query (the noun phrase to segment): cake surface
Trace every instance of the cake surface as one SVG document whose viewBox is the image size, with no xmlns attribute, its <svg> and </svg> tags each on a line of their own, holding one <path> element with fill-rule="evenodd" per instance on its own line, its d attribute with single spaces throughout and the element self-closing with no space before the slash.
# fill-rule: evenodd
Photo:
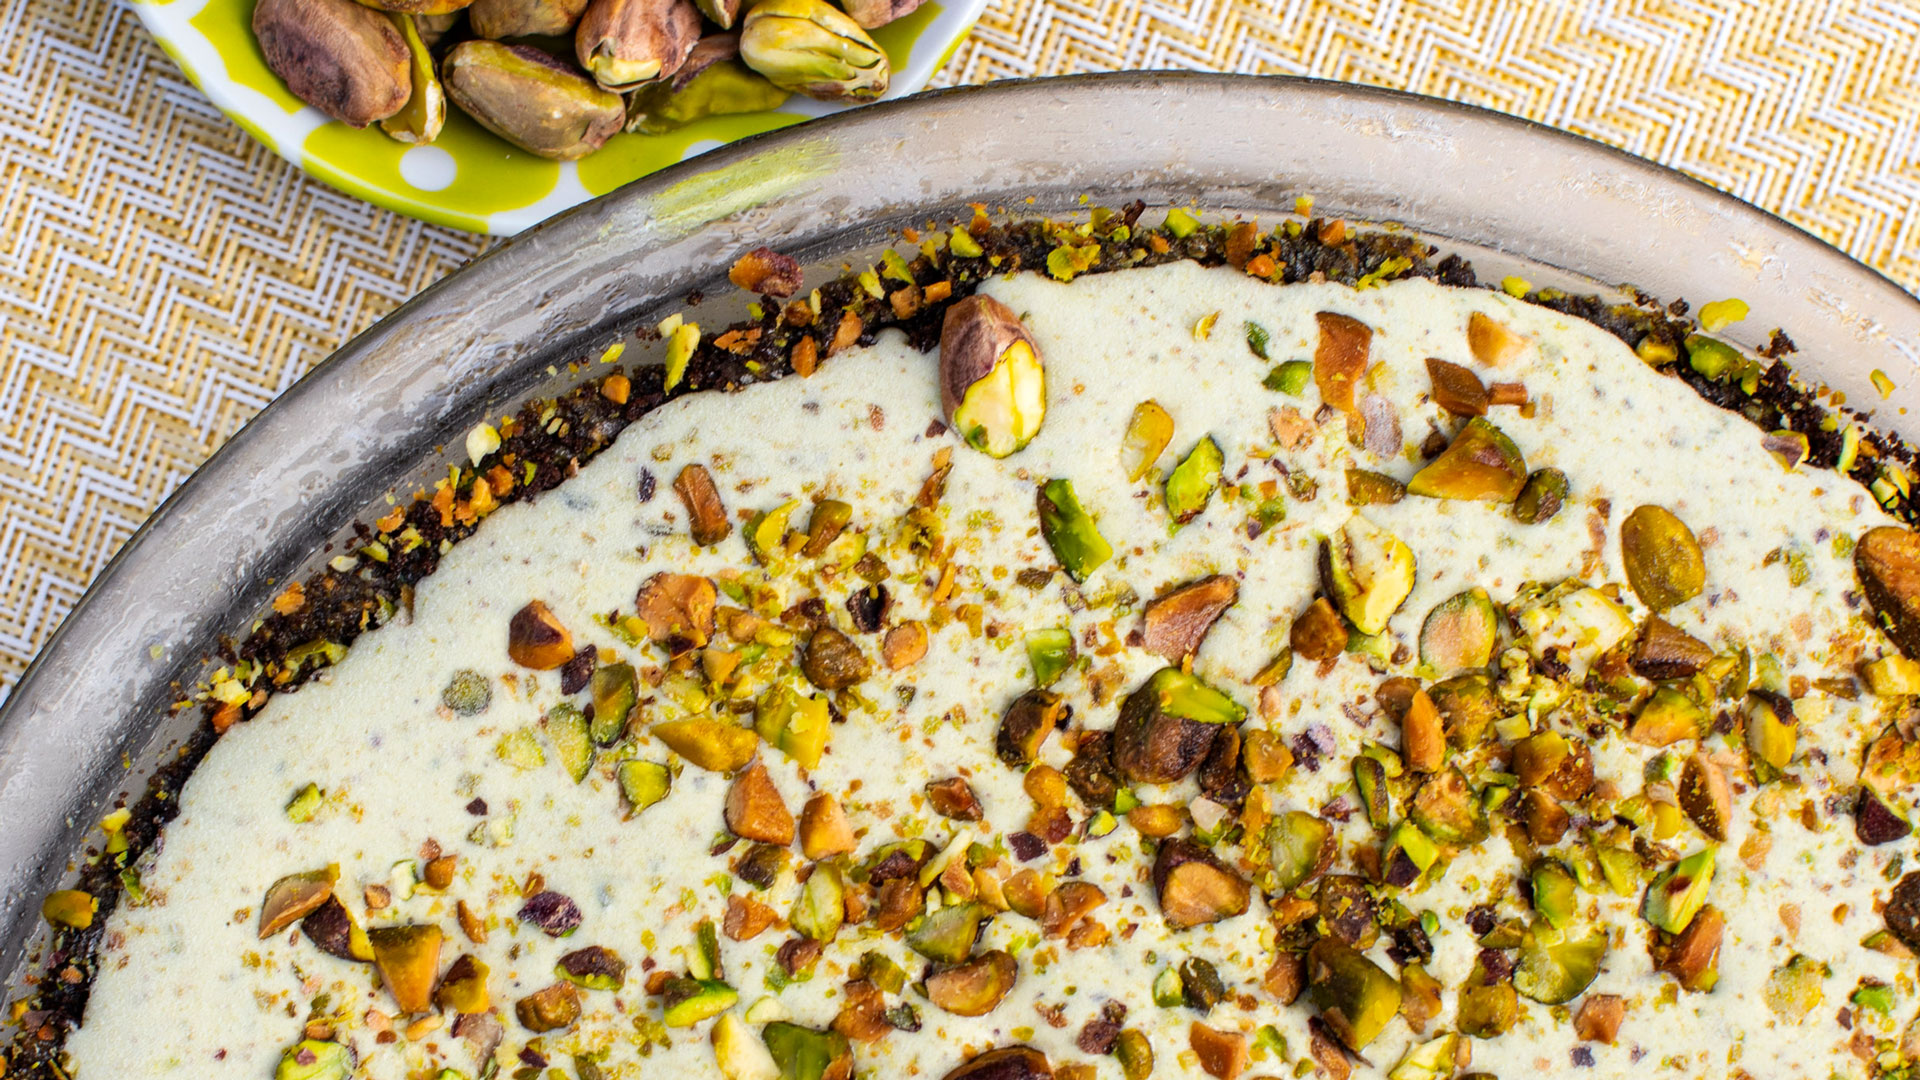
<svg viewBox="0 0 1920 1080">
<path fill-rule="evenodd" d="M 140 866 L 144 902 L 114 912 L 85 1021 L 68 1042 L 80 1078 L 329 1076 L 326 1056 L 285 1057 L 302 1040 L 351 1048 L 356 1077 L 481 1076 L 480 1045 L 504 1075 L 762 1075 L 761 1032 L 845 1033 L 855 1075 L 945 1075 L 985 1049 L 1025 1044 L 1063 1068 L 1121 1077 L 1144 1038 L 1160 1075 L 1291 1075 L 1296 1067 L 1399 1077 L 1489 1075 L 1863 1077 L 1906 1019 L 1912 966 L 1882 914 L 1909 840 L 1870 844 L 1853 819 L 1864 754 L 1904 705 L 1861 686 L 1861 667 L 1898 655 L 1859 603 L 1853 544 L 1891 519 L 1846 476 L 1784 465 L 1751 424 L 1702 400 L 1594 325 L 1496 293 L 1415 282 L 1270 286 L 1227 269 L 1178 264 L 1056 282 L 1025 273 L 982 286 L 1021 318 L 1045 364 L 1046 418 L 1025 448 L 995 460 L 945 426 L 936 362 L 892 332 L 797 379 L 669 402 L 539 502 L 501 508 L 418 588 L 411 617 L 364 637 L 329 674 L 228 732 L 193 776 L 159 853 Z M 1501 499 L 1437 497 L 1433 465 L 1473 427 L 1436 404 L 1432 357 L 1504 387 L 1479 421 L 1512 442 L 1530 474 L 1564 472 L 1564 506 L 1530 523 Z M 1229 703 L 1191 762 L 1086 760 L 1129 703 L 1184 667 Z M 610 699 L 510 656 L 510 623 L 536 600 L 600 670 L 631 664 L 638 703 L 609 746 L 583 751 L 574 724 Z M 320 872 L 353 925 L 374 933 L 382 964 L 328 954 L 312 915 L 260 936 L 265 898 L 287 876 Z M 496 1024 L 454 1023 L 462 997 L 405 1014 L 402 926 L 437 930 L 427 990 L 473 956 Z M 1008 763 L 1000 729 L 1065 630 L 1074 645 L 1051 691 L 1070 709 L 1027 763 Z M 1246 886 L 1244 910 L 1173 929 L 1162 897 L 1173 850 Z M 1233 595 L 1190 659 L 1142 627 L 1149 602 L 1216 576 Z M 1035 495 L 1066 479 L 1112 556 L 1083 568 L 1041 529 Z M 1349 323 L 1370 331 L 1350 410 L 1323 400 L 1338 384 L 1297 376 Z M 1003 984 L 1002 954 L 1018 974 L 980 1016 L 961 1016 L 915 985 L 952 969 Z M 1705 578 L 1623 554 L 1623 534 L 1671 531 L 1647 506 L 1684 523 Z M 675 483 L 691 465 L 708 470 L 731 529 L 717 544 L 696 544 Z M 659 574 L 706 581 L 719 612 L 711 627 L 660 622 Z M 1123 443 L 1148 400 L 1173 426 L 1142 477 L 1129 480 Z M 812 800 L 826 796 L 843 812 L 853 849 L 808 860 Z M 1305 633 L 1315 597 L 1341 592 L 1345 650 Z M 801 549 L 820 499 L 849 507 L 846 529 L 817 555 Z M 1479 671 L 1497 717 L 1475 732 L 1448 694 Z M 1409 708 L 1445 711 L 1446 748 L 1408 746 Z M 1479 657 L 1469 617 L 1447 642 L 1424 632 L 1434 611 L 1487 613 Z M 733 728 L 754 764 L 721 752 L 690 716 Z M 1381 987 L 1356 1001 L 1341 976 L 1389 981 L 1399 1002 L 1376 1018 Z M 1793 740 L 1783 768 L 1757 735 L 1771 716 Z M 845 648 L 846 685 L 803 662 Z M 1469 340 L 1474 313 L 1504 330 L 1504 349 Z M 775 1046 L 785 1077 L 834 1076 Z M 1715 919 L 1723 926 L 1712 958 L 1682 954 Z M 1897 769 L 1865 778 L 1897 810 Z M 1437 802 L 1454 781 L 1469 789 L 1451 821 Z M 1196 448 L 1210 438 L 1221 459 L 1211 487 Z M 936 940 L 957 913 L 981 932 Z M 831 702 L 823 753 L 808 723 Z M 1414 568 L 1393 604 L 1399 554 Z"/>
</svg>

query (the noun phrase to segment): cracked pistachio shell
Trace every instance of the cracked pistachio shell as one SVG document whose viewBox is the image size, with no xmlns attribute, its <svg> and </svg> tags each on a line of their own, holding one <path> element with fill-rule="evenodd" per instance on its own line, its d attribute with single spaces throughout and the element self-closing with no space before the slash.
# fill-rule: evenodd
<svg viewBox="0 0 1920 1080">
<path fill-rule="evenodd" d="M 701 14 L 724 30 L 731 30 L 738 19 L 743 6 L 743 0 L 695 0 L 696 6 Z"/>
<path fill-rule="evenodd" d="M 420 37 L 430 51 L 438 46 L 442 40 L 462 22 L 463 12 L 457 11 L 449 13 L 434 15 L 414 15 L 410 16 Z"/>
<path fill-rule="evenodd" d="M 741 53 L 747 64 L 778 86 L 822 100 L 871 100 L 886 92 L 891 70 L 887 56 L 854 19 L 821 0 L 762 0 L 751 9 L 742 25 Z"/>
<path fill-rule="evenodd" d="M 708 41 L 718 39 L 734 44 L 734 35 L 715 35 L 700 44 L 672 80 L 653 83 L 632 94 L 628 100 L 628 130 L 646 134 L 666 133 L 707 117 L 756 112 L 777 108 L 791 97 L 790 93 L 775 86 L 737 60 L 737 50 L 709 59 L 703 57 Z"/>
<path fill-rule="evenodd" d="M 268 66 L 298 98 L 336 120 L 357 128 L 396 114 L 407 102 L 411 92 L 408 49 L 405 38 L 384 13 L 347 0 L 260 0 L 254 8 L 251 26 Z"/>
<path fill-rule="evenodd" d="M 469 23 L 475 36 L 495 40 L 526 36 L 561 36 L 572 32 L 580 20 L 589 0 L 474 0 L 468 11 Z"/>
<path fill-rule="evenodd" d="M 538 49 L 471 39 L 454 47 L 442 63 L 442 79 L 450 99 L 487 129 L 528 152 L 558 160 L 576 159 L 597 150 L 624 123 L 624 106 L 618 96 L 600 89 L 591 81 Z"/>
<path fill-rule="evenodd" d="M 911 14 L 920 7 L 920 0 L 840 0 L 841 6 L 862 28 L 874 29 Z"/>
<path fill-rule="evenodd" d="M 1017 315 L 1002 303 L 985 295 L 974 295 L 951 305 L 945 314 L 941 336 L 939 366 L 943 411 L 950 424 L 972 447 L 998 459 L 1022 449 L 1037 434 L 1045 417 L 1046 395 L 1043 363 L 1036 343 Z"/>
<path fill-rule="evenodd" d="M 382 130 L 395 140 L 411 144 L 429 144 L 437 138 L 444 124 L 446 111 L 444 90 L 437 75 L 433 58 L 412 16 L 393 13 L 390 17 L 405 39 L 410 56 L 411 94 L 405 106 L 392 116 L 379 121 Z"/>
<path fill-rule="evenodd" d="M 624 92 L 653 81 L 675 75 L 700 38 L 701 17 L 691 0 L 591 0 L 575 29 L 575 50 L 580 63 L 604 89 Z"/>
</svg>

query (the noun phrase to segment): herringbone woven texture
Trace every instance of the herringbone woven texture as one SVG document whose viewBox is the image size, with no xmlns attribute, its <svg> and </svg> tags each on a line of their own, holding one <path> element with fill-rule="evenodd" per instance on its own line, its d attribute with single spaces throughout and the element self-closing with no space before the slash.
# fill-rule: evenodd
<svg viewBox="0 0 1920 1080">
<path fill-rule="evenodd" d="M 171 489 L 254 412 L 347 337 L 482 249 L 482 240 L 394 217 L 310 181 L 254 144 L 189 85 L 122 6 L 103 0 L 0 0 L 0 693 L 9 686 L 101 565 Z M 1173 67 L 1304 74 L 1381 84 L 1470 101 L 1574 130 L 1674 165 L 1801 223 L 1914 288 L 1920 278 L 1920 0 L 1524 3 L 1511 0 L 998 0 L 940 78 L 942 83 L 1132 67 Z"/>
</svg>

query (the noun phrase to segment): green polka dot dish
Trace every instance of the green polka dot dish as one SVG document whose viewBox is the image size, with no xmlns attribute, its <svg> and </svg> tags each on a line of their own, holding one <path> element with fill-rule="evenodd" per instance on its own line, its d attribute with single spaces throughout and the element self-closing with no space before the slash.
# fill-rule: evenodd
<svg viewBox="0 0 1920 1080">
<path fill-rule="evenodd" d="M 430 13 L 463 0 L 381 0 L 382 5 L 430 12 L 411 16 L 327 0 L 131 0 L 144 24 L 190 79 L 252 136 L 305 171 L 348 194 L 425 221 L 480 233 L 509 236 L 571 207 L 716 146 L 880 98 L 896 98 L 922 89 L 970 30 L 987 0 L 840 0 L 847 13 L 816 0 L 699 0 L 700 19 L 654 17 L 671 0 L 477 0 L 469 10 L 437 16 Z M 553 36 L 483 38 L 474 31 L 500 25 L 503 11 L 580 25 Z M 316 60 L 314 41 L 339 42 L 343 21 L 359 31 L 359 51 L 344 58 L 332 47 Z M 665 54 L 673 77 L 655 78 L 648 54 Z M 738 39 L 719 36 L 714 18 L 730 21 Z M 256 5 L 271 6 L 271 18 L 256 17 Z M 373 121 L 357 128 L 333 117 Z M 561 115 L 577 102 L 585 116 Z M 412 92 L 431 81 L 433 93 Z"/>
</svg>

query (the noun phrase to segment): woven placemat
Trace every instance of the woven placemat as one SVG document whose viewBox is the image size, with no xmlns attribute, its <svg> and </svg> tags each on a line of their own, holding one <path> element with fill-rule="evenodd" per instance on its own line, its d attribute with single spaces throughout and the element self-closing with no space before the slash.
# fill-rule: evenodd
<svg viewBox="0 0 1920 1080">
<path fill-rule="evenodd" d="M 483 249 L 484 240 L 409 221 L 332 191 L 263 150 L 209 105 L 118 3 L 0 0 L 0 636 L 0 692 L 4 692 L 113 552 L 179 481 L 261 407 L 353 333 Z M 1312 75 L 1402 88 L 1477 103 L 1579 132 L 1672 165 L 1796 221 L 1912 288 L 1920 285 L 1920 6 L 1911 1 L 1676 0 L 1672 3 L 1444 0 L 998 0 L 937 81 L 941 85 L 1039 74 L 1163 67 Z"/>
</svg>

